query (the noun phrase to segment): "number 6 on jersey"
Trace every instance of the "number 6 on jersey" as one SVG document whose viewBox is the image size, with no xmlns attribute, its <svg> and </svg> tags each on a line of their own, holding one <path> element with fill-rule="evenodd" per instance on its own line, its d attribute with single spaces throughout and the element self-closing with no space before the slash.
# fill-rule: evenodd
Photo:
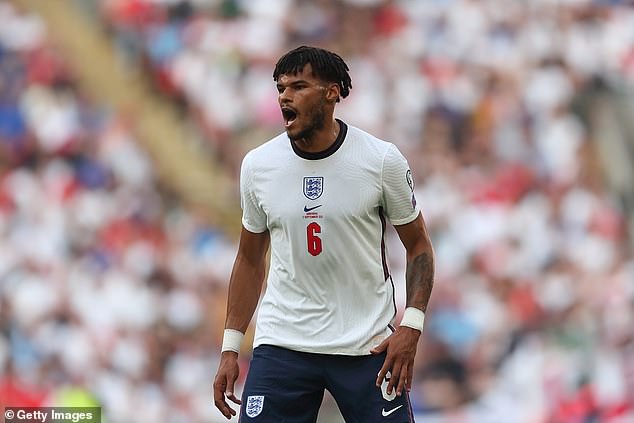
<svg viewBox="0 0 634 423">
<path fill-rule="evenodd" d="M 316 222 L 312 222 L 308 224 L 306 231 L 307 231 L 307 245 L 308 251 L 311 255 L 315 256 L 319 255 L 322 251 L 322 243 L 320 238 L 316 234 L 321 233 L 321 229 L 320 225 Z"/>
</svg>

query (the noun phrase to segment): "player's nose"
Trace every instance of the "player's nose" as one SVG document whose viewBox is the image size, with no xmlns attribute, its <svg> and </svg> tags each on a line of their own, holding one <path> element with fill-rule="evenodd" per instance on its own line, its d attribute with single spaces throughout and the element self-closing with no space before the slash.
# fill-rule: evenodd
<svg viewBox="0 0 634 423">
<path fill-rule="evenodd" d="M 283 89 L 285 90 L 280 91 L 278 97 L 279 104 L 282 106 L 290 104 L 291 100 L 290 90 L 288 89 Z"/>
</svg>

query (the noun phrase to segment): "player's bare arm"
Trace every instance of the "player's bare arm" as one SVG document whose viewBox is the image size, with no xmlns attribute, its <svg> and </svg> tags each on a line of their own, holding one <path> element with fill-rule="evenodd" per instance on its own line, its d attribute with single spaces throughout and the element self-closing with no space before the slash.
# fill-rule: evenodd
<svg viewBox="0 0 634 423">
<path fill-rule="evenodd" d="M 406 280 L 406 306 L 425 312 L 431 295 L 434 277 L 434 255 L 429 236 L 422 216 L 420 213 L 415 220 L 405 225 L 394 226 L 406 250 L 407 257 Z M 378 346 L 371 351 L 376 354 L 387 350 L 387 354 L 384 364 L 379 373 L 376 381 L 377 387 L 381 385 L 388 371 L 392 373 L 388 383 L 387 392 L 391 393 L 395 388 L 398 396 L 402 395 L 403 388 L 410 390 L 413 376 L 413 368 L 417 345 L 421 332 L 406 326 L 398 326 L 395 332 Z"/>
<path fill-rule="evenodd" d="M 257 233 L 250 232 L 243 228 L 241 233 L 238 250 L 230 279 L 228 298 L 227 315 L 225 329 L 234 329 L 244 334 L 251 320 L 257 306 L 266 270 L 266 255 L 270 241 L 269 232 Z M 228 405 L 227 398 L 238 405 L 242 402 L 234 395 L 234 385 L 239 375 L 238 352 L 224 351 L 221 355 L 219 367 L 213 384 L 214 396 L 214 403 L 224 416 L 229 419 L 236 414 L 235 410 Z"/>
</svg>

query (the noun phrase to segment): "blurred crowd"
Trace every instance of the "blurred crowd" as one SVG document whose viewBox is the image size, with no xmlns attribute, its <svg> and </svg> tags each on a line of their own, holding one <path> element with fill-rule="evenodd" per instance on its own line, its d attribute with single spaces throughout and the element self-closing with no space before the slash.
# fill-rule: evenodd
<svg viewBox="0 0 634 423">
<path fill-rule="evenodd" d="M 220 160 L 235 178 L 243 152 L 282 131 L 271 69 L 280 54 L 298 44 L 314 44 L 338 51 L 351 66 L 352 94 L 337 107 L 341 118 L 398 145 L 408 158 L 416 180 L 416 193 L 433 239 L 437 260 L 437 276 L 410 397 L 419 421 L 445 423 L 521 423 L 634 422 L 634 263 L 622 206 L 605 187 L 605 166 L 596 148 L 603 134 L 591 130 L 596 106 L 588 93 L 602 86 L 622 91 L 634 87 L 634 7 L 622 1 L 366 0 L 95 0 L 99 16 L 124 65 L 143 67 L 166 98 L 182 106 L 208 143 L 209 156 Z M 0 2 L 0 232 L 0 402 L 50 403 L 79 388 L 107 411 L 110 421 L 216 422 L 210 392 L 224 320 L 226 285 L 236 246 L 217 228 L 209 227 L 154 179 L 151 163 L 136 143 L 128 121 L 85 98 L 59 52 L 48 45 L 44 23 Z M 404 258 L 393 232 L 389 244 L 400 311 L 404 304 Z"/>
<path fill-rule="evenodd" d="M 15 9 L 10 3 L 0 3 L 0 406 L 102 405 L 109 422 L 186 422 L 209 421 L 215 417 L 209 389 L 215 369 L 224 321 L 225 285 L 235 247 L 217 228 L 208 227 L 155 180 L 151 162 L 136 142 L 125 119 L 82 95 L 72 71 L 66 67 L 62 53 L 48 44 L 49 35 L 42 20 Z"/>
</svg>

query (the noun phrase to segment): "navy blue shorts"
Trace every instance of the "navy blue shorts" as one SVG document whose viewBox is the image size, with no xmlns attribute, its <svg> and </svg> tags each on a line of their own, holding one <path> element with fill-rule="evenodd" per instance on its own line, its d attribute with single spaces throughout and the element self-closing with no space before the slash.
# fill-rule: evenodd
<svg viewBox="0 0 634 423">
<path fill-rule="evenodd" d="M 346 423 L 371 423 L 375 422 L 406 423 L 414 422 L 409 398 L 406 393 L 397 398 L 395 388 L 389 396 L 386 391 L 387 380 L 378 389 L 375 384 L 376 377 L 385 360 L 385 353 L 377 356 L 347 356 L 318 354 L 299 352 L 273 346 L 261 345 L 254 350 L 242 397 L 239 423 L 259 422 L 278 423 L 316 423 L 325 388 L 330 392 L 337 403 Z"/>
</svg>

